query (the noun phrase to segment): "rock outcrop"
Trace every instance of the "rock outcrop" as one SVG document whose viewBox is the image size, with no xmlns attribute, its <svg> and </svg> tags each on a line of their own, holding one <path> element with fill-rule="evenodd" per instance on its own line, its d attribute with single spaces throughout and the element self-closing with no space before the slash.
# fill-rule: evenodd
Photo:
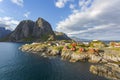
<svg viewBox="0 0 120 80">
<path fill-rule="evenodd" d="M 95 65 L 91 65 L 90 69 L 90 73 L 91 72 L 94 74 L 101 76 L 103 76 L 111 80 L 120 80 L 120 65 L 112 63 L 106 63 L 108 64 Z"/>
<path fill-rule="evenodd" d="M 62 41 L 50 41 L 38 43 L 27 44 L 20 47 L 21 50 L 25 52 L 31 53 L 35 53 L 37 54 L 45 57 L 50 56 L 60 56 L 62 60 L 69 60 L 71 62 L 83 61 L 87 61 L 93 63 L 97 63 L 97 65 L 95 64 L 90 67 L 90 72 L 92 72 L 94 74 L 101 76 L 103 76 L 109 79 L 114 80 L 120 80 L 120 52 L 119 54 L 120 49 L 119 48 L 115 48 L 103 47 L 101 49 L 90 47 L 92 48 L 88 47 L 80 47 L 83 46 L 78 43 L 79 44 L 77 44 L 71 40 L 72 41 L 66 40 L 67 41 L 62 40 L 64 41 L 60 40 Z M 99 62 L 99 66 L 98 64 Z"/>
<path fill-rule="evenodd" d="M 65 33 L 61 32 L 54 31 L 55 35 L 56 35 L 56 39 L 59 40 L 70 40 L 72 39 L 68 37 Z"/>
<path fill-rule="evenodd" d="M 83 49 L 85 48 L 79 48 L 81 49 L 77 48 L 80 46 L 76 46 L 76 50 L 72 50 L 74 49 L 70 46 L 72 44 L 68 42 L 67 43 L 63 41 L 47 41 L 49 42 L 39 44 L 39 43 L 34 44 L 36 45 L 31 44 L 27 45 L 24 45 L 21 47 L 22 51 L 34 53 L 34 52 L 37 53 L 41 52 L 42 54 L 41 48 L 45 54 L 50 55 L 56 55 L 60 54 L 60 55 L 62 59 L 66 59 L 72 62 L 83 61 L 87 61 L 93 63 L 100 63 L 115 62 L 120 62 L 120 56 L 119 51 L 108 49 L 110 48 L 104 48 L 104 50 L 101 50 L 89 48 Z M 46 48 L 42 48 L 45 46 L 41 47 L 39 46 L 44 45 L 46 46 Z M 64 45 L 69 45 L 67 46 Z"/>
<path fill-rule="evenodd" d="M 55 35 L 52 29 L 50 24 L 45 20 L 41 18 L 37 18 L 39 19 L 35 22 L 30 20 L 24 20 L 20 22 L 16 28 L 9 37 L 9 41 L 19 42 L 28 41 L 37 41 L 48 40 L 52 35 L 53 40 Z"/>
<path fill-rule="evenodd" d="M 58 46 L 54 47 L 56 44 L 52 44 L 53 46 L 50 45 L 45 43 L 31 43 L 33 44 L 28 44 L 24 45 L 20 48 L 22 51 L 34 53 L 38 54 L 42 56 L 55 56 L 60 55 L 62 47 L 60 46 L 56 47 Z"/>
</svg>

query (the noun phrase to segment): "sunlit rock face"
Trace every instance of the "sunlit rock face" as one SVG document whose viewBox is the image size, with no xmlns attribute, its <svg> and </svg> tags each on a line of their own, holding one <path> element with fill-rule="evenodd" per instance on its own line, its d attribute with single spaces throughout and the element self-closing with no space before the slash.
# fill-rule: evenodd
<svg viewBox="0 0 120 80">
<path fill-rule="evenodd" d="M 42 18 L 37 18 L 39 19 L 35 22 L 30 20 L 24 20 L 20 22 L 16 28 L 9 37 L 9 41 L 21 41 L 19 42 L 26 41 L 31 41 L 44 40 L 48 40 L 49 38 L 49 37 L 53 36 L 53 39 L 55 35 L 50 24 L 45 20 Z"/>
<path fill-rule="evenodd" d="M 38 19 L 35 23 L 33 30 L 33 35 L 32 33 L 33 37 L 37 38 L 41 38 L 42 36 L 46 36 L 47 37 L 51 35 L 55 35 L 50 24 L 42 18 L 38 18 Z"/>
<path fill-rule="evenodd" d="M 100 65 L 93 65 L 90 67 L 90 71 L 94 74 L 101 76 L 103 76 L 111 80 L 120 80 L 120 68 L 119 64 L 109 63 L 108 64 Z"/>
</svg>

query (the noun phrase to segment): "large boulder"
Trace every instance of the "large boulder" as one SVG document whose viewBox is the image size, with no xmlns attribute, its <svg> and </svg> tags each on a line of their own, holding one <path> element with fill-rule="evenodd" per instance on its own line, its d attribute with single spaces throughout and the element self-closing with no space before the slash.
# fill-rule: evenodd
<svg viewBox="0 0 120 80">
<path fill-rule="evenodd" d="M 111 80 L 120 80 L 120 68 L 119 64 L 111 63 L 106 63 L 108 64 L 104 64 L 100 65 L 102 64 L 98 65 L 91 65 L 90 68 L 90 72 L 92 72 L 94 74 L 101 76 L 103 76 Z"/>
<path fill-rule="evenodd" d="M 89 56 L 88 58 L 88 54 L 84 53 L 73 53 L 71 56 L 71 61 L 70 59 L 71 62 L 84 61 L 88 60 Z"/>
</svg>

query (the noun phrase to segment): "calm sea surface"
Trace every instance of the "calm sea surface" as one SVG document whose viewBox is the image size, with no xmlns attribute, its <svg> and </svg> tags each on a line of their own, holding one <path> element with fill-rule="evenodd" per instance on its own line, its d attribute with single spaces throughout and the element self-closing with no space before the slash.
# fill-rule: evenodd
<svg viewBox="0 0 120 80">
<path fill-rule="evenodd" d="M 29 54 L 22 52 L 18 49 L 24 43 L 0 43 L 0 80 L 108 80 L 104 78 L 94 75 L 89 72 L 89 68 L 90 64 L 88 63 L 84 63 L 80 62 L 76 63 L 71 63 L 67 61 L 63 61 L 58 57 L 54 58 L 44 58 L 34 54 Z"/>
</svg>

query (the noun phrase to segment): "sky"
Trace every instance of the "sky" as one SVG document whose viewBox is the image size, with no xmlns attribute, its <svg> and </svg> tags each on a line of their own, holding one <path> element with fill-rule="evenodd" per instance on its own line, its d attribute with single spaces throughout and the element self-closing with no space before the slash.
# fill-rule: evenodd
<svg viewBox="0 0 120 80">
<path fill-rule="evenodd" d="M 29 19 L 35 21 L 36 21 L 38 17 L 41 17 L 48 21 L 51 25 L 53 29 L 53 30 L 66 33 L 68 36 L 72 37 L 74 36 L 81 39 L 90 39 L 109 40 L 120 40 L 120 36 L 119 38 L 120 32 L 120 4 L 119 6 L 120 0 L 0 0 L 0 27 L 4 27 L 7 29 L 14 30 L 19 23 L 20 21 Z"/>
</svg>

